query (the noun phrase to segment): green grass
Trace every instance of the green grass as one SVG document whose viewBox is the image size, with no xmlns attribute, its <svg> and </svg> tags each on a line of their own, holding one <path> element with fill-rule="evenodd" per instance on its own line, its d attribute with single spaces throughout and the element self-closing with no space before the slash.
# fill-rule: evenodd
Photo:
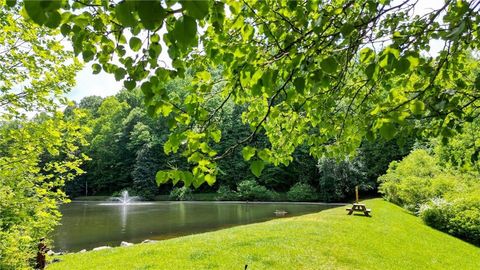
<svg viewBox="0 0 480 270">
<path fill-rule="evenodd" d="M 48 266 L 48 270 L 61 269 L 190 269 L 243 269 L 246 263 L 249 269 L 407 269 L 480 269 L 480 248 L 474 246 L 424 225 L 420 219 L 408 213 L 399 207 L 379 199 L 364 201 L 372 211 L 373 218 L 346 215 L 345 207 L 334 208 L 313 214 L 289 218 L 285 218 L 212 232 L 167 240 L 151 244 L 144 244 L 107 250 L 66 255 L 59 258 L 63 261 Z"/>
</svg>

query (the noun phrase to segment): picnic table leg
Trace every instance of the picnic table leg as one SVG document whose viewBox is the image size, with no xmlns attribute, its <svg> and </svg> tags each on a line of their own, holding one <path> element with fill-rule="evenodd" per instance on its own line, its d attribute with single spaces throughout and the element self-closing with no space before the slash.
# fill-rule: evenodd
<svg viewBox="0 0 480 270">
<path fill-rule="evenodd" d="M 351 215 L 353 213 L 353 209 L 350 209 L 348 213 L 348 215 Z"/>
</svg>

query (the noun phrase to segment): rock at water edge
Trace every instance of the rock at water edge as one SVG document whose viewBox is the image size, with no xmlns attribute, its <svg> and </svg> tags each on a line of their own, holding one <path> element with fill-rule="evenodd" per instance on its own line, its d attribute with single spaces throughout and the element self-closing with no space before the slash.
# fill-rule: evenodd
<svg viewBox="0 0 480 270">
<path fill-rule="evenodd" d="M 94 248 L 93 251 L 101 250 L 113 248 L 109 246 L 99 246 L 101 247 Z"/>
</svg>

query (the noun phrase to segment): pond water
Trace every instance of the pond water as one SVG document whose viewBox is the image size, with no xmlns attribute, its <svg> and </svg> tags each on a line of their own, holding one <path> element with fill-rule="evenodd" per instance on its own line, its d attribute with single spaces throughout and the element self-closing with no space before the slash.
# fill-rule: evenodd
<svg viewBox="0 0 480 270">
<path fill-rule="evenodd" d="M 61 223 L 54 232 L 54 250 L 74 252 L 83 249 L 89 249 L 103 245 L 118 246 L 123 241 L 138 243 L 146 239 L 158 240 L 219 229 L 238 225 L 265 221 L 276 218 L 275 211 L 280 210 L 288 212 L 287 217 L 321 211 L 335 206 L 322 204 L 288 203 L 265 203 L 215 202 L 157 202 L 126 205 L 95 202 L 73 202 L 60 208 L 63 215 Z"/>
</svg>

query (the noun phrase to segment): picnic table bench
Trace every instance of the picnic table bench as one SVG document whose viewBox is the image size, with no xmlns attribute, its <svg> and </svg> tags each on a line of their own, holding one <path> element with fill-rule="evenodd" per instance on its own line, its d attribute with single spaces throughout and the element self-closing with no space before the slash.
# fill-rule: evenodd
<svg viewBox="0 0 480 270">
<path fill-rule="evenodd" d="M 370 216 L 371 209 L 367 209 L 365 205 L 366 204 L 354 203 L 352 207 L 350 208 L 346 208 L 347 211 L 349 211 L 348 215 L 350 215 L 354 212 L 363 212 L 365 216 Z"/>
</svg>

